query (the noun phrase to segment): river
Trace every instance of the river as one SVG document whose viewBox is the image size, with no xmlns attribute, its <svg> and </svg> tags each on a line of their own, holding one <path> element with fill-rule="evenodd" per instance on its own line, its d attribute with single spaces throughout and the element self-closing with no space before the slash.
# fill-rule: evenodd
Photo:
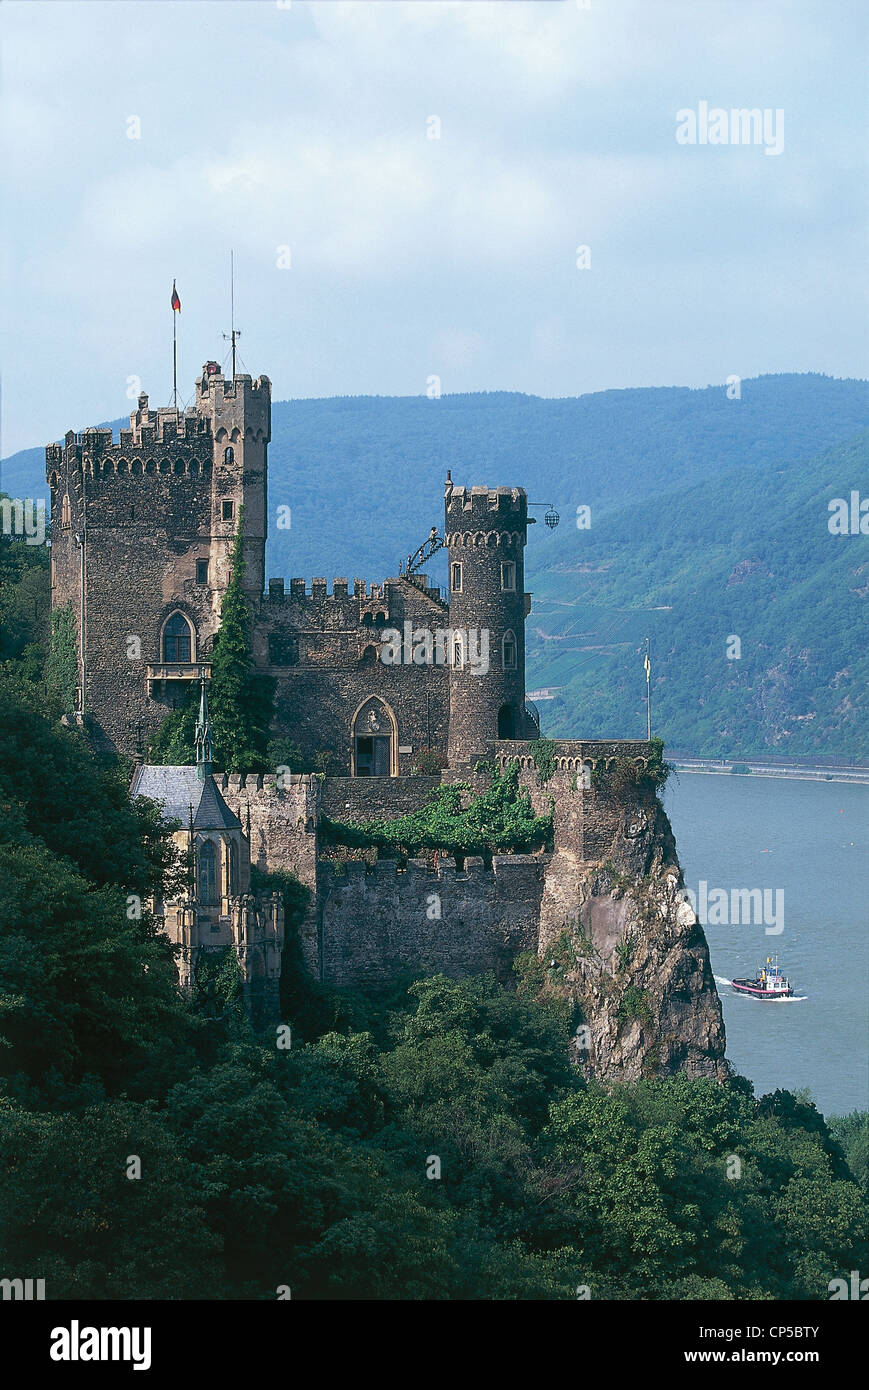
<svg viewBox="0 0 869 1390">
<path fill-rule="evenodd" d="M 869 1106 L 869 786 L 730 775 L 680 774 L 667 785 L 664 802 L 672 823 L 687 887 L 710 902 L 705 930 L 724 1011 L 728 1059 L 755 1084 L 757 1096 L 776 1089 L 807 1089 L 821 1111 L 830 1116 Z M 738 976 L 753 976 L 758 965 L 775 952 L 799 999 L 766 1003 L 735 994 L 723 980 Z M 752 913 L 744 911 L 749 898 L 733 900 L 733 890 L 767 890 L 765 921 L 755 894 Z M 720 924 L 712 924 L 717 902 Z"/>
</svg>

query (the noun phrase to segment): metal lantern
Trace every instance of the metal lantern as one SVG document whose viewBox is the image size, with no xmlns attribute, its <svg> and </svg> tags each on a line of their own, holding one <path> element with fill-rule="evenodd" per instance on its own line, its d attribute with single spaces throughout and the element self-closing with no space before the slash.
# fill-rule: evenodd
<svg viewBox="0 0 869 1390">
<path fill-rule="evenodd" d="M 554 529 L 558 526 L 560 518 L 559 513 L 551 504 L 549 508 L 546 512 L 544 518 L 546 524 L 549 528 Z"/>
</svg>

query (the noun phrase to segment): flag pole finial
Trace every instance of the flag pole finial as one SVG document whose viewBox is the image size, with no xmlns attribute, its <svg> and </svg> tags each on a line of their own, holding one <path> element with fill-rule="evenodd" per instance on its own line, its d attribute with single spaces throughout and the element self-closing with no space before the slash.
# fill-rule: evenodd
<svg viewBox="0 0 869 1390">
<path fill-rule="evenodd" d="M 176 282 L 173 277 L 171 301 L 173 328 L 173 405 L 176 412 L 178 407 L 177 394 L 177 353 L 176 320 L 175 315 L 181 311 L 181 302 L 176 287 Z"/>
</svg>

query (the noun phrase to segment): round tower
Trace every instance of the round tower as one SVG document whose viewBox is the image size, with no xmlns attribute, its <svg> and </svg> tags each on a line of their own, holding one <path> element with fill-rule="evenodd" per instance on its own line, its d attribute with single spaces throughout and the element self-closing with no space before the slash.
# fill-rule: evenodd
<svg viewBox="0 0 869 1390">
<path fill-rule="evenodd" d="M 522 488 L 454 487 L 448 478 L 445 494 L 445 538 L 449 559 L 450 637 L 449 733 L 448 756 L 450 767 L 468 766 L 480 759 L 493 757 L 496 740 L 522 738 L 526 734 L 524 621 L 527 612 L 524 585 L 524 551 L 527 535 L 527 495 Z"/>
</svg>

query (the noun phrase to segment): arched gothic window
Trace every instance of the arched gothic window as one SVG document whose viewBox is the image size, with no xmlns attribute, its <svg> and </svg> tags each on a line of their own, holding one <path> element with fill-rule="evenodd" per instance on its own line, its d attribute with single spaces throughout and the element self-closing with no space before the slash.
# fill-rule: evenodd
<svg viewBox="0 0 869 1390">
<path fill-rule="evenodd" d="M 515 635 L 512 631 L 508 630 L 504 635 L 502 641 L 502 665 L 503 669 L 515 669 L 517 664 L 517 647 Z"/>
<path fill-rule="evenodd" d="M 205 840 L 199 846 L 197 859 L 198 879 L 198 898 L 201 905 L 210 906 L 217 904 L 217 879 L 215 846 L 212 840 Z"/>
<path fill-rule="evenodd" d="M 224 464 L 232 464 L 234 461 L 234 448 L 230 445 L 224 449 Z"/>
<path fill-rule="evenodd" d="M 186 618 L 180 613 L 173 613 L 164 625 L 163 634 L 163 661 L 169 663 L 189 663 L 192 658 L 192 629 Z"/>
</svg>

